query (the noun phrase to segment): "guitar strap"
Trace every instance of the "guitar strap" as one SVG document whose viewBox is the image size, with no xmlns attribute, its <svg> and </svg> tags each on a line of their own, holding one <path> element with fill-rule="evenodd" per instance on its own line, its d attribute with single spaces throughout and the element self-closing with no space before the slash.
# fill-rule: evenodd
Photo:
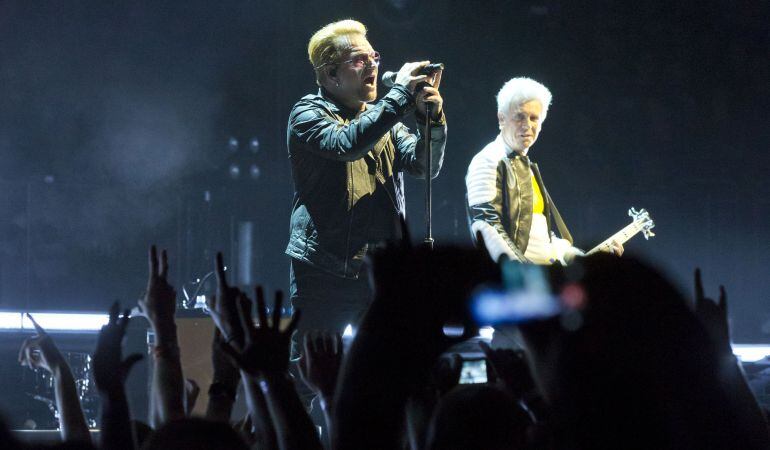
<svg viewBox="0 0 770 450">
<path fill-rule="evenodd" d="M 548 198 L 556 225 L 559 232 L 562 238 L 568 240 L 572 244 L 574 243 L 573 239 L 566 225 L 555 204 L 546 190 L 546 195 Z"/>
<path fill-rule="evenodd" d="M 542 192 L 544 195 L 549 207 L 549 214 L 552 214 L 561 238 L 566 240 L 573 244 L 574 242 L 572 236 L 556 206 L 546 188 L 542 180 L 537 164 L 533 163 L 532 166 L 533 170 Z"/>
</svg>

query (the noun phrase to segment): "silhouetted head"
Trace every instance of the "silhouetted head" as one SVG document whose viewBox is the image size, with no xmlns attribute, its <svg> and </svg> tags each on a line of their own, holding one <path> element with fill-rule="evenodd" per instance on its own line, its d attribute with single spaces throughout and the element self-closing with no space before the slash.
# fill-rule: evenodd
<svg viewBox="0 0 770 450">
<path fill-rule="evenodd" d="M 247 446 L 237 433 L 226 423 L 210 421 L 198 418 L 188 418 L 167 423 L 150 436 L 141 448 L 145 450 L 248 450 Z"/>
<path fill-rule="evenodd" d="M 509 393 L 495 386 L 484 384 L 458 386 L 441 399 L 434 412 L 428 431 L 428 450 L 510 450 L 525 448 L 527 431 L 531 421 L 529 416 Z"/>
<path fill-rule="evenodd" d="M 560 318 L 521 326 L 522 336 L 530 349 L 534 368 L 542 388 L 553 407 L 559 440 L 578 448 L 695 448 L 706 441 L 721 449 L 719 442 L 730 441 L 730 415 L 724 408 L 726 397 L 717 377 L 719 362 L 718 354 L 706 331 L 689 308 L 689 304 L 665 277 L 652 267 L 633 258 L 595 255 L 571 269 L 573 278 L 570 283 L 580 291 L 582 298 L 570 312 Z"/>
</svg>

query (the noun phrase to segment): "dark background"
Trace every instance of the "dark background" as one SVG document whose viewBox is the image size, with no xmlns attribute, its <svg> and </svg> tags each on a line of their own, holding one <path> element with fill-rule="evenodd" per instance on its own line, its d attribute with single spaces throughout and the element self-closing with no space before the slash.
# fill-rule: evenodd
<svg viewBox="0 0 770 450">
<path fill-rule="evenodd" d="M 767 182 L 770 142 L 770 3 L 766 1 L 711 1 L 643 2 L 540 0 L 431 1 L 393 0 L 338 2 L 288 0 L 282 1 L 171 1 L 0 1 L 0 309 L 104 310 L 115 298 L 130 303 L 141 294 L 146 277 L 145 249 L 151 241 L 169 248 L 176 287 L 207 274 L 215 250 L 223 249 L 234 262 L 239 223 L 252 222 L 256 233 L 251 276 L 273 288 L 287 288 L 288 257 L 284 256 L 292 191 L 285 141 L 286 116 L 295 101 L 316 89 L 305 49 L 310 35 L 327 22 L 352 17 L 368 25 L 371 44 L 383 55 L 382 70 L 396 70 L 405 61 L 429 59 L 447 64 L 442 89 L 450 128 L 445 165 L 435 184 L 435 236 L 438 243 L 469 242 L 463 206 L 465 172 L 471 157 L 497 134 L 495 94 L 507 79 L 525 74 L 546 84 L 554 94 L 553 105 L 532 153 L 579 246 L 588 249 L 627 223 L 626 210 L 631 206 L 648 208 L 656 222 L 658 236 L 647 243 L 637 236 L 626 248 L 662 264 L 688 293 L 694 266 L 703 267 L 707 292 L 715 293 L 720 282 L 728 288 L 735 338 L 746 343 L 770 339 L 769 252 L 770 187 Z M 408 211 L 415 235 L 420 235 L 423 214 L 420 182 L 410 182 Z M 228 173 L 233 163 L 241 170 L 237 181 Z M 228 149 L 231 136 L 238 141 L 238 151 Z M 259 152 L 251 152 L 251 139 L 258 138 Z M 253 163 L 260 169 L 256 179 L 249 174 Z"/>
</svg>

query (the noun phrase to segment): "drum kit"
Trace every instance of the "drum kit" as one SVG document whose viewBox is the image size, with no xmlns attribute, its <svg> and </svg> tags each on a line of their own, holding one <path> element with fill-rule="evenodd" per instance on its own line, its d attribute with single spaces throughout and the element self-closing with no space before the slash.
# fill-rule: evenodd
<svg viewBox="0 0 770 450">
<path fill-rule="evenodd" d="M 26 410 L 20 422 L 14 425 L 20 429 L 34 430 L 59 429 L 59 413 L 56 407 L 54 380 L 51 374 L 42 369 L 37 369 L 31 372 L 24 368 L 24 375 L 21 380 L 21 387 L 26 397 L 34 400 L 33 404 L 41 405 L 45 408 L 32 407 Z M 99 411 L 99 399 L 92 376 L 92 356 L 85 352 L 76 352 L 61 352 L 70 366 L 84 415 L 89 428 L 96 428 Z"/>
</svg>

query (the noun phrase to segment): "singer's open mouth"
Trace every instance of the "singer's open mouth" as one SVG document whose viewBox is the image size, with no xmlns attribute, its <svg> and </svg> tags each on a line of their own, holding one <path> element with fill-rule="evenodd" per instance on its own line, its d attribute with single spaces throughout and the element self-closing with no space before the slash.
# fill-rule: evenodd
<svg viewBox="0 0 770 450">
<path fill-rule="evenodd" d="M 376 76 L 372 75 L 370 76 L 369 76 L 364 79 L 364 83 L 367 85 L 373 86 L 376 82 Z"/>
</svg>

